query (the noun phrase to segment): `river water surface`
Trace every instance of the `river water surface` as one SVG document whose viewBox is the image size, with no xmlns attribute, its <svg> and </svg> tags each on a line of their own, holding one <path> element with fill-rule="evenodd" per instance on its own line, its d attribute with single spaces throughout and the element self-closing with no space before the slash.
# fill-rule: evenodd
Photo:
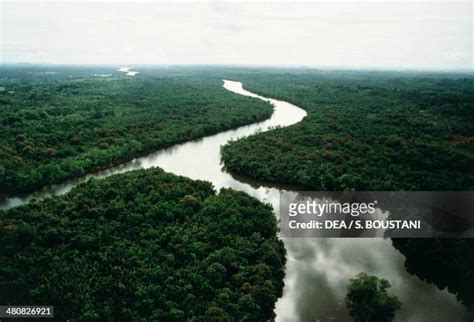
<svg viewBox="0 0 474 322">
<path fill-rule="evenodd" d="M 277 321 L 286 322 L 326 321 L 345 322 L 352 321 L 345 308 L 344 301 L 348 280 L 360 272 L 367 272 L 388 279 L 392 285 L 392 292 L 398 296 L 402 303 L 402 309 L 398 312 L 396 322 L 425 322 L 468 321 L 466 309 L 452 294 L 424 282 L 406 272 L 404 265 L 404 258 L 392 245 L 389 239 L 376 238 L 364 239 L 347 238 L 343 239 L 329 238 L 324 239 L 298 238 L 293 239 L 285 238 L 284 242 L 287 250 L 287 258 L 285 286 L 282 298 L 276 304 Z M 224 88 L 237 94 L 249 96 L 264 100 L 274 105 L 274 112 L 268 120 L 230 130 L 157 151 L 151 154 L 114 167 L 57 185 L 49 186 L 25 196 L 12 196 L 0 201 L 0 210 L 23 204 L 34 198 L 38 199 L 53 195 L 64 194 L 80 183 L 92 177 L 100 178 L 136 169 L 144 169 L 158 166 L 169 172 L 197 179 L 211 181 L 217 190 L 224 187 L 243 191 L 265 202 L 272 204 L 278 217 L 280 191 L 290 191 L 295 188 L 271 185 L 261 182 L 233 176 L 223 170 L 220 161 L 220 147 L 230 140 L 253 134 L 257 131 L 265 131 L 277 126 L 287 126 L 299 122 L 306 116 L 306 112 L 300 108 L 287 102 L 262 97 L 245 90 L 240 82 L 224 80 Z"/>
</svg>

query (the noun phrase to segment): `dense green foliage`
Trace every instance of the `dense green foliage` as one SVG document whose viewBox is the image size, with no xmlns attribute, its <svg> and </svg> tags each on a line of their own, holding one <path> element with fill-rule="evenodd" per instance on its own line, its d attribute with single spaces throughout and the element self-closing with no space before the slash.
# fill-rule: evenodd
<svg viewBox="0 0 474 322">
<path fill-rule="evenodd" d="M 42 186 L 63 181 L 68 178 L 82 175 L 93 170 L 106 167 L 160 148 L 266 118 L 270 116 L 272 108 L 268 103 L 231 93 L 222 88 L 222 80 L 216 76 L 179 69 L 145 69 L 136 77 L 126 77 L 112 69 L 57 67 L 15 68 L 5 68 L 0 69 L 0 124 L 0 192 L 17 192 L 30 191 Z"/>
<path fill-rule="evenodd" d="M 395 239 L 393 241 L 394 246 L 404 254 L 406 258 L 405 266 L 409 272 L 418 276 L 422 279 L 435 284 L 441 289 L 447 288 L 451 292 L 457 294 L 458 299 L 462 301 L 467 307 L 474 308 L 474 244 L 473 239 Z"/>
<path fill-rule="evenodd" d="M 401 304 L 397 297 L 389 295 L 387 291 L 391 286 L 387 280 L 378 278 L 364 273 L 359 273 L 355 278 L 350 280 L 350 284 L 348 286 L 348 292 L 346 298 L 346 305 L 355 322 L 392 322 L 395 316 L 395 312 L 401 308 Z"/>
<path fill-rule="evenodd" d="M 301 122 L 289 127 L 263 133 L 233 142 L 222 149 L 222 157 L 225 165 L 230 171 L 265 180 L 296 184 L 319 190 L 460 190 L 474 188 L 474 79 L 471 75 L 382 73 L 372 72 L 331 72 L 295 70 L 286 72 L 244 74 L 240 77 L 247 89 L 265 96 L 289 101 L 307 110 L 308 116 Z"/>
<path fill-rule="evenodd" d="M 210 183 L 179 177 L 155 168 L 148 170 L 138 170 L 100 180 L 92 180 L 77 187 L 66 195 L 33 202 L 28 205 L 0 212 L 0 301 L 1 305 L 16 304 L 55 305 L 55 315 L 58 320 L 163 321 L 232 321 L 266 321 L 273 317 L 274 304 L 282 292 L 285 260 L 283 244 L 276 236 L 276 221 L 271 207 L 243 193 L 224 189 L 216 196 Z"/>
</svg>

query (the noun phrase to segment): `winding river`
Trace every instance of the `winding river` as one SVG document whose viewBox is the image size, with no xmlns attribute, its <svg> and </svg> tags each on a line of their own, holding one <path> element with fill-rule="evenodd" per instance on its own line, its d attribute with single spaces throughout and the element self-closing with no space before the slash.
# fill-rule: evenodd
<svg viewBox="0 0 474 322">
<path fill-rule="evenodd" d="M 457 301 L 454 295 L 422 281 L 406 272 L 404 265 L 404 257 L 394 249 L 389 239 L 376 238 L 366 239 L 315 239 L 288 239 L 284 240 L 287 251 L 287 261 L 284 294 L 276 304 L 277 321 L 286 322 L 305 321 L 324 321 L 346 322 L 352 321 L 345 308 L 344 299 L 348 280 L 361 271 L 388 279 L 392 285 L 392 290 L 402 300 L 402 308 L 397 314 L 397 321 L 410 322 L 424 322 L 469 321 L 465 307 Z M 48 196 L 64 194 L 80 183 L 92 177 L 100 178 L 136 169 L 144 169 L 157 166 L 171 173 L 212 182 L 217 189 L 224 187 L 243 191 L 265 202 L 272 204 L 277 215 L 280 190 L 292 191 L 290 187 L 269 185 L 258 181 L 235 177 L 223 170 L 220 161 L 220 146 L 232 139 L 250 135 L 258 131 L 265 131 L 277 126 L 288 126 L 302 120 L 306 114 L 304 110 L 287 102 L 262 97 L 245 90 L 240 82 L 224 80 L 224 88 L 237 94 L 249 96 L 267 101 L 274 105 L 274 114 L 267 120 L 173 146 L 117 166 L 57 185 L 49 186 L 28 195 L 8 197 L 0 202 L 0 210 L 27 203 L 32 198 L 40 199 Z"/>
</svg>

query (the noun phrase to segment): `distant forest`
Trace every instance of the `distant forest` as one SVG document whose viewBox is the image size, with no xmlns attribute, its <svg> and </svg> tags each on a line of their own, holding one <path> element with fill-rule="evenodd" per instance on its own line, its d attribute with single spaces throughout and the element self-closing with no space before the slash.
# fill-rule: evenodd
<svg viewBox="0 0 474 322">
<path fill-rule="evenodd" d="M 0 213 L 0 304 L 5 305 L 55 305 L 55 319 L 62 321 L 143 321 L 268 321 L 274 317 L 274 303 L 282 295 L 285 260 L 283 242 L 276 237 L 277 223 L 271 207 L 243 193 L 225 189 L 216 195 L 210 183 L 176 176 L 156 168 L 134 171 L 82 184 L 66 195 L 38 201 Z"/>
<path fill-rule="evenodd" d="M 109 68 L 38 67 L 25 68 L 0 68 L 0 192 L 7 193 L 29 192 L 42 186 L 61 182 L 69 178 L 83 175 L 89 172 L 128 160 L 142 154 L 175 144 L 218 132 L 269 117 L 273 109 L 268 103 L 231 93 L 222 87 L 222 79 L 212 75 L 184 69 L 162 69 L 143 71 L 139 77 L 128 77 Z"/>
</svg>

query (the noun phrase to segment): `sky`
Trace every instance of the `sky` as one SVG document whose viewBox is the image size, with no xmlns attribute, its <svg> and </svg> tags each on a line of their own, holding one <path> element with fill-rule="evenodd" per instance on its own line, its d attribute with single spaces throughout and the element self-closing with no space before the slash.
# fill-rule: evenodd
<svg viewBox="0 0 474 322">
<path fill-rule="evenodd" d="M 174 1 L 116 2 L 74 1 L 48 2 L 42 1 L 0 0 L 0 63 L 107 64 L 211 64 L 309 66 L 355 68 L 474 69 L 473 40 L 473 2 L 433 1 L 414 2 L 410 1 L 307 1 L 303 2 L 287 1 Z"/>
</svg>

